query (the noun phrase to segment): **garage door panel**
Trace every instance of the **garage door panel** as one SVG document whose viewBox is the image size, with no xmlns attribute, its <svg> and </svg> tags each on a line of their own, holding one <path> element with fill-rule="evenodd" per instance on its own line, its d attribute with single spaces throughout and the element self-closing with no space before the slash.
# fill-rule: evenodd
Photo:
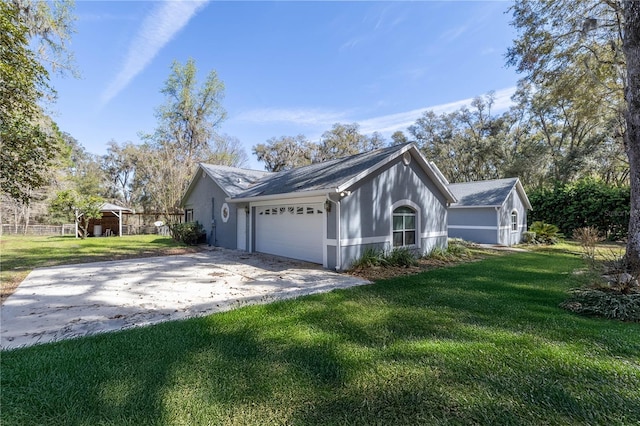
<svg viewBox="0 0 640 426">
<path fill-rule="evenodd" d="M 321 204 L 270 206 L 258 208 L 256 222 L 256 251 L 319 263 L 323 262 L 322 252 L 323 232 L 323 217 L 324 211 Z"/>
</svg>

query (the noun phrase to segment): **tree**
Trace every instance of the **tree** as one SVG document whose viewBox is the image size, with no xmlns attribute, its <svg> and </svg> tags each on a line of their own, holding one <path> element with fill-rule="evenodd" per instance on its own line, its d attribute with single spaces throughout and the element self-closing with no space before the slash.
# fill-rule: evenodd
<svg viewBox="0 0 640 426">
<path fill-rule="evenodd" d="M 393 145 L 397 145 L 404 144 L 409 142 L 409 140 L 405 134 L 401 131 L 395 131 L 391 136 L 392 141 Z"/>
<path fill-rule="evenodd" d="M 437 115 L 432 111 L 427 111 L 409 129 L 409 133 L 413 136 L 426 157 L 435 162 L 447 178 L 455 182 L 489 179 L 501 177 L 505 164 L 507 135 L 509 126 L 504 116 L 493 116 L 490 111 L 494 101 L 493 92 L 483 97 L 476 97 L 471 104 L 471 109 L 464 107 L 452 113 Z"/>
<path fill-rule="evenodd" d="M 153 135 L 142 135 L 146 142 L 140 149 L 140 159 L 136 164 L 135 183 L 145 190 L 141 197 L 141 201 L 146 207 L 163 212 L 165 221 L 171 227 L 175 220 L 175 214 L 179 212 L 179 203 L 196 168 L 198 160 L 217 158 L 227 161 L 235 155 L 237 162 L 238 148 L 234 143 L 218 144 L 217 148 L 224 149 L 231 147 L 234 152 L 216 150 L 215 129 L 227 117 L 221 102 L 224 95 L 224 84 L 219 80 L 215 71 L 210 72 L 202 85 L 198 85 L 196 64 L 191 58 L 184 66 L 174 60 L 170 74 L 161 91 L 165 96 L 165 103 L 156 110 L 158 125 Z"/>
<path fill-rule="evenodd" d="M 508 64 L 515 66 L 536 89 L 541 88 L 563 94 L 578 89 L 581 93 L 581 102 L 587 107 L 603 103 L 615 113 L 623 117 L 622 137 L 629 162 L 630 190 L 631 194 L 629 232 L 626 256 L 628 268 L 635 274 L 640 274 L 640 3 L 636 1 L 600 0 L 519 0 L 512 7 L 513 19 L 512 24 L 520 33 L 507 54 Z"/>
<path fill-rule="evenodd" d="M 244 150 L 239 139 L 233 136 L 225 134 L 214 134 L 212 145 L 208 154 L 206 154 L 202 161 L 208 163 L 233 167 L 242 167 L 247 163 L 248 159 L 247 153 Z"/>
<path fill-rule="evenodd" d="M 214 135 L 214 130 L 226 117 L 226 113 L 221 103 L 224 96 L 224 84 L 218 78 L 215 69 L 209 73 L 203 85 L 198 87 L 197 70 L 194 59 L 189 59 L 184 66 L 175 60 L 171 67 L 171 72 L 161 93 L 165 95 L 166 102 L 158 108 L 156 113 L 159 123 L 154 138 L 157 143 L 169 144 L 182 154 L 185 159 L 192 161 L 202 152 L 208 149 Z"/>
<path fill-rule="evenodd" d="M 51 213 L 55 215 L 60 214 L 73 221 L 78 225 L 79 235 L 84 240 L 88 234 L 88 224 L 90 219 L 98 219 L 102 217 L 100 209 L 104 201 L 101 197 L 93 195 L 80 194 L 74 190 L 64 190 L 58 192 L 52 201 L 50 207 Z"/>
<path fill-rule="evenodd" d="M 49 75 L 46 69 L 38 60 L 36 54 L 29 49 L 29 35 L 33 29 L 24 20 L 25 15 L 16 2 L 0 2 L 0 190 L 12 198 L 25 203 L 29 202 L 32 191 L 48 183 L 51 168 L 62 151 L 62 143 L 57 126 L 42 111 L 39 102 L 55 93 L 49 84 Z"/>
<path fill-rule="evenodd" d="M 136 170 L 136 166 L 139 156 L 139 150 L 137 146 L 130 142 L 120 144 L 112 139 L 108 144 L 107 153 L 102 159 L 101 167 L 109 184 L 109 194 L 124 206 L 131 208 L 133 204 L 135 190 L 133 186 Z"/>
<path fill-rule="evenodd" d="M 322 134 L 321 141 L 317 147 L 313 162 L 321 162 L 337 158 L 353 155 L 364 152 L 383 147 L 385 143 L 383 137 L 378 133 L 374 133 L 371 137 L 361 134 L 357 123 L 347 124 L 335 123 L 332 128 Z"/>
<path fill-rule="evenodd" d="M 75 17 L 73 14 L 74 0 L 58 0 L 51 2 L 36 0 L 8 0 L 17 11 L 21 20 L 27 28 L 29 37 L 37 47 L 36 53 L 40 64 L 47 64 L 53 73 L 67 71 L 77 76 L 72 52 L 67 49 L 67 45 L 70 41 L 74 28 Z"/>
<path fill-rule="evenodd" d="M 301 134 L 296 136 L 282 136 L 278 138 L 271 138 L 264 144 L 259 144 L 253 147 L 253 152 L 259 161 L 264 162 L 266 171 L 277 172 L 287 170 L 310 164 L 316 147 Z"/>
<path fill-rule="evenodd" d="M 627 247 L 627 257 L 629 268 L 635 273 L 640 272 L 640 2 L 627 0 L 623 2 L 624 33 L 623 42 L 623 49 L 627 66 L 627 76 L 624 91 L 626 101 L 625 118 L 627 128 L 625 134 L 625 146 L 630 164 L 631 200 L 631 211 L 629 225 L 629 237 Z"/>
</svg>

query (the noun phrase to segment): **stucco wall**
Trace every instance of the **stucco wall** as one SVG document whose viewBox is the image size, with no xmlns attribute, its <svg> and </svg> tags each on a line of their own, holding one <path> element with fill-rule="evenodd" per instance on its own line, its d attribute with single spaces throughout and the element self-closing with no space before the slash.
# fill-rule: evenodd
<svg viewBox="0 0 640 426">
<path fill-rule="evenodd" d="M 206 231 L 208 244 L 233 249 L 237 249 L 236 228 L 236 206 L 228 202 L 229 212 L 229 217 L 226 223 L 222 220 L 221 209 L 225 202 L 226 194 L 213 180 L 200 169 L 196 176 L 197 181 L 192 191 L 186 200 L 184 209 L 193 209 L 194 220 L 202 224 Z"/>
<path fill-rule="evenodd" d="M 506 202 L 499 212 L 501 226 L 500 231 L 500 244 L 507 245 L 517 244 L 521 242 L 523 232 L 527 231 L 527 211 L 517 191 L 514 189 L 507 198 Z M 511 232 L 511 214 L 513 210 L 516 210 L 518 214 L 518 232 Z"/>
<path fill-rule="evenodd" d="M 351 194 L 342 199 L 340 208 L 341 222 L 340 234 L 341 240 L 341 254 L 342 268 L 345 269 L 355 259 L 361 256 L 367 247 L 373 247 L 389 251 L 392 247 L 392 206 L 397 203 L 410 205 L 418 210 L 419 227 L 416 238 L 419 243 L 416 249 L 421 255 L 437 247 L 446 247 L 447 219 L 446 200 L 414 158 L 408 166 L 399 158 L 386 166 L 376 174 L 357 183 L 354 187 L 350 188 Z"/>
</svg>

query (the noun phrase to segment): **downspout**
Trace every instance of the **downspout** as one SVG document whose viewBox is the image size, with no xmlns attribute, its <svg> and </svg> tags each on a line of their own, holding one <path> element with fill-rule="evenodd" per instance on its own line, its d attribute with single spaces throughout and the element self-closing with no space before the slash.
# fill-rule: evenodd
<svg viewBox="0 0 640 426">
<path fill-rule="evenodd" d="M 341 272 L 342 268 L 341 242 L 341 201 L 340 199 L 336 201 L 336 270 Z"/>
<path fill-rule="evenodd" d="M 497 244 L 501 244 L 500 239 L 501 234 L 500 219 L 500 207 L 495 207 L 496 213 L 496 222 L 497 234 L 497 238 L 496 240 Z"/>
</svg>

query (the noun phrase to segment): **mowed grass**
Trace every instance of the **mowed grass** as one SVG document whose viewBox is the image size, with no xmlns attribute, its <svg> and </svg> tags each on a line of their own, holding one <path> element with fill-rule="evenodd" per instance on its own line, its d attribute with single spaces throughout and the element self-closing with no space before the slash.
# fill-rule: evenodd
<svg viewBox="0 0 640 426">
<path fill-rule="evenodd" d="M 116 237 L 77 239 L 72 236 L 59 236 L 3 235 L 0 239 L 0 295 L 2 299 L 8 297 L 33 268 L 69 264 L 103 261 L 165 254 L 184 246 L 168 237 L 163 237 L 156 235 L 143 235 Z"/>
<path fill-rule="evenodd" d="M 5 352 L 1 354 L 1 423 L 5 425 L 25 424 L 122 425 L 290 424 L 294 425 L 493 424 L 535 425 L 548 424 L 640 424 L 640 325 L 577 316 L 558 308 L 568 289 L 579 284 L 572 272 L 584 264 L 575 254 L 558 251 L 538 251 L 505 255 L 365 286 L 186 320 Z"/>
</svg>

